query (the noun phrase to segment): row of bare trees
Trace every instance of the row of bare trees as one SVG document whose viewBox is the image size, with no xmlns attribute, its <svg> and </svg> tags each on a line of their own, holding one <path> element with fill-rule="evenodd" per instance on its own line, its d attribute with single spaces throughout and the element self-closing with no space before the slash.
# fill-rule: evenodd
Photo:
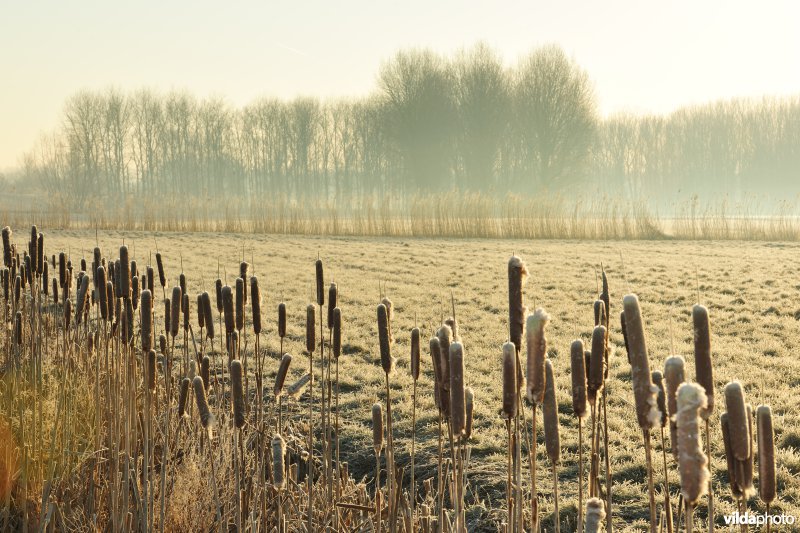
<svg viewBox="0 0 800 533">
<path fill-rule="evenodd" d="M 590 77 L 557 46 L 540 47 L 509 69 L 489 47 L 480 44 L 447 58 L 427 50 L 402 51 L 381 67 L 375 93 L 363 99 L 324 101 L 305 97 L 287 101 L 265 98 L 236 110 L 220 99 L 199 100 L 184 92 L 162 94 L 145 89 L 127 95 L 113 89 L 102 92 L 81 91 L 65 103 L 62 127 L 39 142 L 24 158 L 24 174 L 51 190 L 68 191 L 77 207 L 91 196 L 137 193 L 213 195 L 281 194 L 294 199 L 312 196 L 332 198 L 355 194 L 432 192 L 454 188 L 486 192 L 603 191 L 635 197 L 673 195 L 679 191 L 706 194 L 746 191 L 755 178 L 761 190 L 796 190 L 796 169 L 800 167 L 800 98 L 724 102 L 684 109 L 667 116 L 598 116 Z"/>
</svg>

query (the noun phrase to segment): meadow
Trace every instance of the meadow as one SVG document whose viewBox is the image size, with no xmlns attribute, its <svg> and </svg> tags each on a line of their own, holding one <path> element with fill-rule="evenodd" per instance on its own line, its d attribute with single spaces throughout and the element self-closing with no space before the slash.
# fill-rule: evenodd
<svg viewBox="0 0 800 533">
<path fill-rule="evenodd" d="M 641 307 L 650 369 L 664 371 L 664 361 L 673 354 L 686 357 L 686 377 L 694 380 L 692 305 L 699 302 L 709 309 L 716 406 L 711 419 L 710 452 L 717 528 L 724 530 L 723 516 L 738 509 L 731 495 L 719 418 L 725 407 L 723 389 L 728 381 L 740 380 L 749 404 L 772 406 L 778 493 L 770 512 L 800 515 L 800 363 L 794 356 L 800 336 L 800 245 L 790 242 L 659 240 L 545 240 L 280 236 L 245 233 L 55 230 L 41 226 L 47 258 L 65 251 L 76 275 L 82 258 L 90 265 L 95 245 L 107 259 L 117 258 L 123 242 L 141 272 L 161 254 L 167 282 L 163 293 L 156 279 L 154 337 L 163 331 L 164 300 L 184 273 L 195 341 L 180 332 L 174 338 L 174 353 L 212 352 L 197 328 L 196 295 L 207 290 L 213 301 L 215 279 L 233 287 L 243 260 L 249 264 L 248 276 L 257 276 L 261 295 L 262 387 L 271 391 L 283 352 L 293 355 L 285 384 L 292 384 L 308 371 L 306 309 L 317 302 L 315 261 L 322 260 L 326 285 L 336 282 L 342 322 L 338 409 L 340 454 L 350 476 L 339 501 L 352 503 L 351 518 L 336 514 L 340 529 L 371 531 L 375 470 L 372 406 L 386 403 L 386 380 L 381 361 L 376 307 L 384 296 L 391 300 L 392 355 L 397 358 L 390 376 L 393 459 L 406 467 L 402 486 L 408 491 L 412 435 L 411 330 L 419 327 L 422 357 L 417 389 L 415 464 L 418 504 L 428 508 L 428 523 L 418 514 L 410 518 L 414 528 L 434 530 L 433 501 L 427 489 L 437 486 L 439 427 L 428 339 L 454 311 L 463 348 L 464 384 L 474 390 L 473 429 L 465 445 L 464 530 L 503 531 L 506 520 L 507 431 L 503 411 L 503 345 L 509 338 L 508 259 L 514 254 L 526 262 L 529 275 L 522 297 L 530 312 L 540 307 L 549 313 L 546 354 L 553 368 L 561 454 L 558 472 L 560 530 L 577 530 L 578 438 L 571 393 L 570 344 L 578 338 L 589 348 L 594 328 L 593 305 L 600 292 L 600 270 L 607 274 L 610 294 L 607 393 L 608 450 L 613 483 L 613 524 L 616 531 L 646 531 L 650 523 L 645 452 L 636 418 L 631 369 L 619 323 L 623 295 L 637 293 Z M 108 394 L 94 389 L 85 337 L 43 340 L 38 364 L 20 371 L 8 359 L 12 326 L 2 329 L 5 358 L 0 403 L 3 407 L 6 461 L 0 470 L 4 525 L 16 529 L 47 524 L 58 530 L 133 529 L 200 530 L 235 527 L 257 531 L 274 519 L 271 493 L 257 482 L 244 483 L 235 473 L 259 465 L 257 449 L 269 449 L 275 408 L 273 395 L 265 393 L 263 406 L 257 402 L 252 312 L 249 301 L 241 349 L 251 354 L 251 373 L 245 377 L 245 398 L 251 406 L 247 425 L 260 429 L 236 431 L 225 408 L 225 389 L 208 395 L 217 419 L 216 436 L 209 442 L 196 413 L 168 424 L 180 432 L 171 445 L 175 453 L 162 514 L 157 499 L 143 519 L 137 510 L 148 497 L 137 492 L 146 484 L 161 498 L 157 477 L 162 473 L 158 436 L 144 463 L 153 462 L 151 483 L 126 479 L 134 488 L 117 502 L 107 484 L 121 482 L 92 477 L 100 459 L 109 460 L 104 432 L 97 432 L 98 422 L 121 411 L 92 403 Z M 306 395 L 284 399 L 287 456 L 300 468 L 308 425 L 309 404 L 317 421 L 320 407 Z M 553 531 L 554 493 L 541 425 L 538 436 L 539 511 L 543 530 Z M 653 434 L 655 502 L 663 502 L 662 442 L 657 430 Z M 298 496 L 286 496 L 284 509 L 288 530 L 303 530 L 303 506 Z M 674 458 L 667 453 L 673 507 L 681 490 Z M 706 529 L 707 507 L 703 497 L 695 509 L 695 529 Z M 286 336 L 278 336 L 278 303 L 286 303 Z M 26 249 L 29 227 L 14 228 L 18 250 Z M 126 420 L 135 427 L 154 427 L 141 413 Z M 747 502 L 750 511 L 765 511 L 755 495 Z M 320 506 L 330 505 L 321 486 L 315 492 Z M 44 314 L 58 321 L 59 307 L 49 306 Z M 302 483 L 289 480 L 286 492 L 294 494 Z M 177 380 L 190 370 L 176 363 Z M 214 351 L 222 352 L 219 329 Z M 142 353 L 137 340 L 129 353 Z M 25 454 L 15 445 L 27 442 Z M 223 369 L 218 384 L 228 379 Z"/>
</svg>

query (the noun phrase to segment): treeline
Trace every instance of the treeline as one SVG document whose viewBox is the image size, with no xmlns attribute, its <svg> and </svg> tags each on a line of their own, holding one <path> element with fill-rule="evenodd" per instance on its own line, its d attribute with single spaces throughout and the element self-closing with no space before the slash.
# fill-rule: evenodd
<svg viewBox="0 0 800 533">
<path fill-rule="evenodd" d="M 500 57 L 481 43 L 449 58 L 424 50 L 402 51 L 381 67 L 375 92 L 366 98 L 326 101 L 305 97 L 288 101 L 266 98 L 237 109 L 216 98 L 200 100 L 185 92 L 163 94 L 144 89 L 131 93 L 82 91 L 65 102 L 61 128 L 44 138 L 24 157 L 24 178 L 65 195 L 77 209 L 91 197 L 155 193 L 201 197 L 276 194 L 291 200 L 310 198 L 338 199 L 346 197 L 461 190 L 486 193 L 601 192 L 630 198 L 671 197 L 678 193 L 711 196 L 722 192 L 735 195 L 751 191 L 783 193 L 800 191 L 800 98 L 729 101 L 683 109 L 666 116 L 624 115 L 600 118 L 589 75 L 555 45 L 536 49 L 512 68 L 505 68 Z"/>
</svg>

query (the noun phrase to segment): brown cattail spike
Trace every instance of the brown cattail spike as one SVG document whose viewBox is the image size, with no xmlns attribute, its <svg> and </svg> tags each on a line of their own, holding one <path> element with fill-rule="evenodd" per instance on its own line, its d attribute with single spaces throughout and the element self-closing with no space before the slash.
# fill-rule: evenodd
<svg viewBox="0 0 800 533">
<path fill-rule="evenodd" d="M 756 414 L 757 424 L 758 452 L 759 488 L 759 494 L 761 499 L 765 504 L 770 505 L 774 500 L 776 496 L 776 472 L 773 425 L 771 408 L 766 405 L 762 405 L 757 408 Z"/>
<path fill-rule="evenodd" d="M 388 312 L 386 306 L 380 303 L 377 307 L 377 317 L 380 355 L 382 368 L 387 375 L 392 372 L 393 364 L 393 359 L 391 353 L 391 347 L 389 338 L 388 319 Z"/>
<path fill-rule="evenodd" d="M 172 298 L 170 306 L 171 311 L 170 314 L 170 333 L 173 337 L 177 336 L 180 325 L 180 312 L 182 304 L 182 295 L 180 286 L 175 286 L 172 290 Z"/>
<path fill-rule="evenodd" d="M 279 368 L 277 373 L 273 390 L 273 393 L 276 399 L 281 394 L 288 372 L 292 360 L 292 356 L 287 353 L 282 356 Z"/>
<path fill-rule="evenodd" d="M 205 389 L 208 390 L 210 385 L 210 359 L 208 355 L 204 355 L 201 364 L 201 369 L 200 374 L 204 384 Z"/>
<path fill-rule="evenodd" d="M 706 408 L 706 396 L 703 387 L 695 383 L 684 383 L 679 388 L 677 394 L 678 413 L 676 417 L 678 429 L 678 458 L 681 492 L 686 503 L 693 506 L 707 492 L 710 475 L 708 469 L 708 459 L 704 453 L 701 439 L 700 420 L 699 411 Z"/>
<path fill-rule="evenodd" d="M 179 393 L 178 408 L 178 416 L 182 418 L 183 417 L 187 416 L 186 409 L 186 402 L 187 402 L 190 380 L 188 377 L 182 379 Z"/>
<path fill-rule="evenodd" d="M 166 279 L 163 262 L 161 254 L 157 252 L 156 257 L 157 268 L 158 272 L 160 285 L 164 288 L 166 287 Z"/>
<path fill-rule="evenodd" d="M 464 431 L 466 426 L 466 414 L 464 376 L 464 364 L 463 347 L 461 343 L 457 342 L 453 342 L 450 346 L 449 354 L 450 362 L 450 401 L 451 423 L 452 430 L 455 436 L 461 435 Z"/>
<path fill-rule="evenodd" d="M 125 299 L 130 298 L 130 282 L 131 278 L 130 271 L 130 266 L 128 250 L 127 246 L 122 245 L 119 251 L 120 257 L 119 261 L 120 265 L 120 269 L 118 274 L 120 282 L 119 286 L 120 290 L 118 293 L 118 297 Z"/>
<path fill-rule="evenodd" d="M 206 397 L 205 390 L 202 378 L 199 376 L 195 376 L 192 382 L 197 406 L 201 424 L 208 432 L 211 437 L 215 423 L 215 419 L 209 408 Z"/>
<path fill-rule="evenodd" d="M 215 327 L 210 300 L 210 296 L 207 292 L 203 292 L 201 296 L 202 296 L 203 311 L 204 317 L 204 323 L 206 327 L 206 336 L 213 340 L 215 336 Z"/>
<path fill-rule="evenodd" d="M 189 296 L 189 295 L 184 293 L 182 296 L 182 304 L 183 328 L 185 332 L 188 332 L 190 323 Z"/>
<path fill-rule="evenodd" d="M 665 363 L 664 378 L 666 382 L 666 402 L 669 420 L 670 420 L 670 432 L 673 455 L 677 461 L 678 456 L 677 443 L 677 425 L 675 419 L 677 412 L 677 389 L 685 380 L 685 362 L 682 356 L 670 356 Z"/>
<path fill-rule="evenodd" d="M 245 292 L 244 280 L 241 278 L 237 278 L 235 284 L 235 305 L 236 309 L 235 318 L 235 324 L 237 331 L 242 331 L 244 327 L 244 320 L 245 298 L 246 290 Z"/>
<path fill-rule="evenodd" d="M 465 390 L 466 422 L 464 430 L 464 438 L 469 439 L 472 434 L 474 414 L 474 392 L 471 387 L 467 387 Z"/>
<path fill-rule="evenodd" d="M 312 304 L 307 305 L 306 330 L 306 348 L 307 352 L 312 353 L 315 351 L 316 343 L 315 329 L 316 323 L 316 307 Z"/>
<path fill-rule="evenodd" d="M 331 283 L 328 290 L 328 304 L 327 323 L 327 327 L 333 330 L 334 324 L 333 310 L 337 307 L 338 303 L 338 288 L 336 283 Z"/>
<path fill-rule="evenodd" d="M 554 466 L 560 462 L 560 441 L 559 430 L 558 409 L 555 388 L 553 368 L 552 364 L 550 360 L 545 360 L 546 382 L 544 400 L 542 406 L 546 451 L 551 462 Z"/>
<path fill-rule="evenodd" d="M 373 446 L 375 453 L 379 455 L 384 445 L 384 424 L 381 404 L 376 402 L 372 407 L 372 416 L 373 438 Z"/>
<path fill-rule="evenodd" d="M 225 329 L 226 336 L 229 336 L 235 329 L 235 320 L 234 311 L 233 292 L 231 287 L 226 285 L 222 289 L 222 298 Z"/>
<path fill-rule="evenodd" d="M 416 327 L 411 330 L 410 362 L 411 374 L 414 381 L 419 380 L 420 362 L 420 330 Z"/>
<path fill-rule="evenodd" d="M 589 499 L 586 504 L 586 510 L 584 526 L 585 528 L 585 533 L 600 533 L 603 529 L 604 520 L 606 515 L 605 511 L 604 502 L 600 499 L 595 497 Z"/>
<path fill-rule="evenodd" d="M 544 399 L 546 378 L 545 373 L 545 361 L 547 349 L 545 330 L 550 318 L 544 310 L 539 307 L 533 314 L 528 316 L 526 327 L 527 351 L 527 397 L 530 402 L 537 405 L 541 405 Z"/>
<path fill-rule="evenodd" d="M 286 445 L 284 439 L 277 433 L 272 440 L 272 469 L 273 487 L 278 491 L 282 491 L 285 487 L 285 465 Z"/>
<path fill-rule="evenodd" d="M 711 357 L 711 350 L 709 316 L 707 308 L 699 304 L 695 304 L 692 309 L 692 315 L 694 335 L 694 351 L 696 375 L 697 382 L 705 389 L 708 400 L 708 404 L 706 409 L 701 414 L 703 418 L 707 418 L 712 414 L 714 405 L 714 385 L 712 364 Z"/>
<path fill-rule="evenodd" d="M 511 419 L 517 416 L 518 408 L 518 388 L 516 346 L 511 342 L 506 342 L 503 346 L 503 358 L 502 363 L 503 367 L 503 403 L 502 407 L 503 413 L 506 418 Z"/>
<path fill-rule="evenodd" d="M 223 283 L 222 285 L 222 280 L 218 278 L 215 282 L 215 287 L 216 305 L 218 313 L 222 313 L 224 309 L 224 305 L 222 291 Z"/>
<path fill-rule="evenodd" d="M 141 346 L 143 351 L 146 352 L 150 351 L 152 347 L 153 331 L 153 306 L 152 295 L 149 290 L 144 290 L 141 294 L 140 298 L 141 302 Z"/>
<path fill-rule="evenodd" d="M 262 329 L 261 314 L 261 294 L 257 276 L 252 276 L 250 279 L 250 287 L 251 291 L 250 298 L 252 313 L 252 319 L 254 334 L 259 335 Z"/>
<path fill-rule="evenodd" d="M 594 405 L 598 396 L 602 391 L 604 387 L 604 377 L 605 373 L 604 369 L 605 361 L 606 339 L 606 328 L 601 325 L 595 327 L 593 331 L 591 348 L 590 363 L 588 377 L 588 397 L 591 404 Z"/>
<path fill-rule="evenodd" d="M 342 346 L 342 324 L 341 311 L 339 307 L 333 309 L 333 328 L 332 337 L 333 335 L 332 344 L 333 354 L 336 359 L 340 358 Z"/>
<path fill-rule="evenodd" d="M 146 366 L 147 378 L 147 385 L 150 390 L 155 390 L 157 381 L 156 377 L 156 354 L 154 350 L 150 349 L 147 354 L 147 362 Z"/>
<path fill-rule="evenodd" d="M 243 387 L 243 368 L 240 360 L 233 360 L 230 365 L 230 371 L 232 387 L 232 397 L 234 420 L 235 426 L 240 429 L 244 426 L 245 420 L 244 392 Z"/>
<path fill-rule="evenodd" d="M 576 340 L 572 342 L 570 351 L 571 361 L 572 401 L 573 412 L 576 417 L 583 418 L 587 417 L 587 379 L 585 367 L 584 346 L 582 340 Z"/>
<path fill-rule="evenodd" d="M 726 459 L 729 483 L 733 497 L 737 499 L 742 496 L 742 492 L 736 481 L 736 477 L 737 461 L 733 455 L 731 444 L 728 413 L 723 413 L 720 417 L 722 435 Z"/>
<path fill-rule="evenodd" d="M 623 302 L 629 343 L 632 372 L 632 381 L 636 403 L 637 421 L 642 429 L 649 429 L 656 426 L 660 418 L 657 406 L 657 389 L 652 383 L 644 332 L 644 327 L 637 296 L 630 293 L 624 297 Z"/>
<path fill-rule="evenodd" d="M 524 263 L 518 256 L 512 256 L 508 262 L 509 300 L 509 330 L 510 340 L 515 346 L 517 351 L 521 350 L 522 335 L 525 322 L 525 316 L 527 311 L 523 303 L 523 286 L 527 278 L 528 272 Z"/>
<path fill-rule="evenodd" d="M 324 285 L 323 264 L 321 259 L 317 259 L 315 263 L 316 279 L 316 300 L 318 305 L 320 306 L 324 305 L 325 301 L 324 294 Z"/>
<path fill-rule="evenodd" d="M 278 334 L 280 338 L 284 338 L 286 335 L 286 307 L 285 303 L 281 302 L 278 306 Z"/>
<path fill-rule="evenodd" d="M 663 376 L 660 371 L 657 370 L 652 372 L 651 378 L 654 384 L 658 389 L 657 400 L 657 404 L 660 414 L 661 412 L 660 425 L 663 429 L 666 424 L 667 420 L 666 395 Z"/>
<path fill-rule="evenodd" d="M 736 381 L 726 384 L 725 391 L 726 407 L 728 414 L 728 419 L 731 441 L 731 445 L 734 457 L 739 461 L 744 461 L 751 457 L 751 444 L 744 392 L 740 383 Z"/>
<path fill-rule="evenodd" d="M 439 397 L 439 391 L 441 387 L 442 376 L 441 371 L 441 364 L 440 345 L 438 337 L 432 337 L 429 342 L 429 348 L 431 356 L 432 364 L 434 371 L 434 397 L 436 401 L 436 407 L 441 412 L 442 408 L 441 401 Z"/>
</svg>

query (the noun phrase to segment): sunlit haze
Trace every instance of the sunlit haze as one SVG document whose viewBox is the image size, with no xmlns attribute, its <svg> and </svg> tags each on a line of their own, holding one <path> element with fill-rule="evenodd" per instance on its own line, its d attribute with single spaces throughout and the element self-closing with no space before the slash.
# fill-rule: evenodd
<svg viewBox="0 0 800 533">
<path fill-rule="evenodd" d="M 7 2 L 0 12 L 0 169 L 14 168 L 39 135 L 56 127 L 65 98 L 81 89 L 101 89 L 111 86 L 127 91 L 145 86 L 161 91 L 184 88 L 201 97 L 222 95 L 232 105 L 243 105 L 260 96 L 357 96 L 372 91 L 380 64 L 404 47 L 428 47 L 446 54 L 482 40 L 495 49 L 509 65 L 539 44 L 557 43 L 590 74 L 603 115 L 621 111 L 664 113 L 688 104 L 740 96 L 780 95 L 800 93 L 800 33 L 796 29 L 800 8 L 793 2 L 643 2 L 635 1 L 591 2 L 376 2 L 360 0 L 344 2 L 303 2 L 293 3 L 241 2 L 233 9 L 218 2 L 138 2 L 125 5 L 105 2 Z"/>
</svg>

